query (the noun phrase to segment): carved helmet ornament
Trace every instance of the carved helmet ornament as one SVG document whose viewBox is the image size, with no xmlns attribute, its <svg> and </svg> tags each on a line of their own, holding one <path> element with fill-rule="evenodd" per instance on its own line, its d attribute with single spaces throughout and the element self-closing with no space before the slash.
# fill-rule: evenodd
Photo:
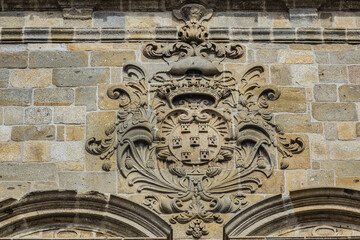
<svg viewBox="0 0 360 240">
<path fill-rule="evenodd" d="M 235 79 L 230 71 L 222 71 L 219 64 L 226 58 L 239 59 L 244 55 L 243 47 L 238 44 L 225 45 L 207 41 L 208 33 L 202 22 L 211 18 L 212 11 L 199 4 L 187 4 L 179 10 L 174 11 L 174 16 L 186 23 L 179 32 L 180 41 L 168 44 L 150 43 L 144 47 L 144 56 L 153 59 L 160 58 L 169 63 L 169 69 L 150 74 L 136 63 L 128 63 L 123 67 L 125 81 L 107 91 L 111 99 L 118 100 L 120 109 L 117 116 L 117 122 L 106 131 L 104 139 L 98 140 L 91 138 L 87 141 L 86 150 L 90 153 L 97 155 L 104 161 L 103 168 L 107 172 L 110 168 L 110 158 L 115 152 L 119 171 L 123 177 L 129 179 L 129 185 L 136 187 L 137 191 L 148 193 L 143 203 L 159 213 L 171 214 L 170 223 L 189 224 L 186 234 L 198 238 L 209 233 L 205 224 L 214 222 L 219 224 L 223 222 L 222 214 L 237 212 L 247 204 L 245 193 L 254 193 L 262 184 L 261 180 L 253 174 L 259 172 L 270 178 L 276 163 L 275 154 L 277 148 L 284 158 L 300 153 L 305 147 L 302 138 L 288 139 L 283 136 L 276 146 L 276 135 L 282 133 L 274 123 L 272 114 L 266 110 L 268 106 L 267 102 L 278 100 L 280 93 L 277 88 L 269 85 L 261 86 L 259 83 L 264 74 L 264 68 L 259 65 L 249 67 L 241 79 Z M 281 166 L 286 168 L 286 163 Z"/>
</svg>

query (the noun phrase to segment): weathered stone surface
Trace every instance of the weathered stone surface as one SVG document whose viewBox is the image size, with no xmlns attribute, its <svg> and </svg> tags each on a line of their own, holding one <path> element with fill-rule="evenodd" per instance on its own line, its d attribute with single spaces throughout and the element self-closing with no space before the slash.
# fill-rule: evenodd
<svg viewBox="0 0 360 240">
<path fill-rule="evenodd" d="M 93 111 L 97 110 L 97 87 L 80 87 L 76 89 L 75 94 L 75 105 L 80 106 L 86 106 L 86 110 L 89 111 Z"/>
<path fill-rule="evenodd" d="M 11 73 L 10 82 L 11 86 L 18 88 L 35 88 L 46 87 L 50 86 L 51 82 L 51 69 L 25 69 L 23 70 L 13 70 Z"/>
<path fill-rule="evenodd" d="M 63 17 L 61 12 L 31 12 L 25 16 L 25 26 L 28 27 L 59 27 L 63 26 Z"/>
<path fill-rule="evenodd" d="M 355 50 L 355 46 L 354 45 L 344 44 L 317 44 L 319 45 L 314 45 L 313 47 L 315 51 L 351 51 Z"/>
<path fill-rule="evenodd" d="M 28 65 L 28 53 L 26 52 L 0 52 L 0 68 L 26 68 Z"/>
<path fill-rule="evenodd" d="M 360 158 L 360 149 L 359 147 L 360 141 L 343 141 L 335 142 L 331 141 L 333 142 L 328 142 L 330 156 L 330 160 L 359 160 Z M 359 168 L 355 169 L 358 170 Z"/>
<path fill-rule="evenodd" d="M 310 187 L 333 187 L 334 185 L 334 173 L 333 171 L 323 170 L 312 170 L 307 172 L 307 185 Z"/>
<path fill-rule="evenodd" d="M 346 83 L 347 81 L 347 70 L 346 65 L 319 65 L 319 81 L 325 83 Z"/>
<path fill-rule="evenodd" d="M 43 106 L 62 106 L 71 105 L 74 101 L 74 91 L 73 89 L 65 88 L 47 88 L 45 89 L 35 89 L 34 94 L 34 105 Z"/>
<path fill-rule="evenodd" d="M 8 85 L 9 81 L 9 70 L 7 69 L 0 69 L 0 88 L 7 88 L 9 84 Z"/>
<path fill-rule="evenodd" d="M 298 85 L 306 87 L 312 87 L 313 83 L 319 82 L 318 81 L 318 71 L 316 66 L 310 65 L 292 65 L 291 68 L 292 79 L 295 84 Z"/>
<path fill-rule="evenodd" d="M 66 128 L 66 140 L 69 141 L 77 141 L 84 140 L 85 129 L 84 126 L 74 126 L 68 125 Z"/>
<path fill-rule="evenodd" d="M 302 113 L 306 112 L 306 97 L 305 90 L 304 88 L 288 87 L 282 87 L 280 88 L 281 94 L 280 98 L 276 101 L 272 102 L 269 102 L 269 106 L 268 111 L 283 112 Z"/>
<path fill-rule="evenodd" d="M 276 49 L 259 49 L 256 53 L 256 60 L 263 63 L 277 63 L 278 61 L 278 50 Z"/>
<path fill-rule="evenodd" d="M 27 124 L 34 125 L 43 124 L 47 124 L 51 123 L 52 119 L 52 112 L 51 108 L 47 107 L 31 107 L 33 108 L 29 108 L 25 109 L 25 123 Z"/>
<path fill-rule="evenodd" d="M 329 57 L 329 53 L 327 52 L 319 51 L 315 51 L 315 59 L 316 63 L 321 64 L 329 64 L 330 60 Z"/>
<path fill-rule="evenodd" d="M 311 119 L 309 115 L 305 114 L 280 114 L 275 117 L 275 119 L 276 123 L 283 127 L 284 131 L 287 132 L 301 132 L 318 133 L 322 132 L 322 124 L 317 122 L 311 122 Z"/>
<path fill-rule="evenodd" d="M 64 141 L 65 139 L 65 126 L 57 126 L 57 133 L 56 140 L 59 141 Z"/>
<path fill-rule="evenodd" d="M 15 141 L 37 140 L 54 140 L 55 138 L 55 128 L 56 127 L 47 125 L 48 126 L 14 126 L 12 130 L 11 137 L 12 140 Z"/>
<path fill-rule="evenodd" d="M 39 191 L 54 190 L 58 189 L 58 183 L 54 181 L 48 181 L 50 182 L 44 181 L 37 181 L 39 182 L 34 182 L 32 186 L 32 191 Z"/>
<path fill-rule="evenodd" d="M 96 27 L 116 27 L 118 28 L 125 27 L 125 17 L 123 13 L 113 12 L 95 12 L 93 18 L 93 26 Z"/>
<path fill-rule="evenodd" d="M 344 160 L 340 161 L 326 161 L 321 164 L 323 169 L 335 170 L 335 174 L 339 177 L 358 177 L 359 173 L 358 175 L 360 164 L 360 162 L 358 161 L 347 160 Z"/>
<path fill-rule="evenodd" d="M 84 169 L 84 163 L 76 163 L 78 162 L 72 163 L 66 162 L 64 163 L 58 163 L 57 165 L 59 170 L 62 171 L 83 171 Z"/>
<path fill-rule="evenodd" d="M 122 66 L 125 62 L 136 59 L 135 52 L 133 51 L 95 51 L 91 53 L 91 66 Z"/>
<path fill-rule="evenodd" d="M 11 129 L 13 129 L 9 126 L 6 126 L 0 125 L 0 140 L 1 142 L 5 142 L 10 141 L 11 137 Z"/>
<path fill-rule="evenodd" d="M 101 192 L 112 193 L 116 193 L 116 172 L 59 172 L 59 185 L 60 189 L 73 189 L 79 192 L 97 191 Z"/>
<path fill-rule="evenodd" d="M 336 102 L 337 100 L 337 86 L 334 84 L 318 84 L 314 86 L 314 97 L 316 102 Z"/>
<path fill-rule="evenodd" d="M 36 52 L 30 52 L 29 59 L 29 64 L 30 68 L 51 68 L 72 67 L 88 67 L 88 53 L 81 51 L 38 51 Z"/>
<path fill-rule="evenodd" d="M 3 200 L 10 198 L 20 199 L 22 197 L 27 193 L 30 191 L 31 186 L 31 182 L 1 182 L 0 185 L 0 199 Z"/>
<path fill-rule="evenodd" d="M 84 160 L 85 149 L 84 146 L 84 142 L 76 142 L 70 141 L 72 142 L 52 142 L 51 145 L 51 161 L 54 162 L 79 162 Z"/>
<path fill-rule="evenodd" d="M 19 125 L 24 123 L 23 119 L 24 117 L 24 108 L 20 107 L 8 107 L 4 108 L 4 124 L 7 125 Z"/>
<path fill-rule="evenodd" d="M 343 85 L 339 87 L 339 95 L 340 101 L 345 102 L 360 102 L 360 85 Z"/>
<path fill-rule="evenodd" d="M 349 75 L 349 79 L 350 83 L 360 83 L 360 65 L 350 65 L 352 66 L 348 66 Z"/>
<path fill-rule="evenodd" d="M 290 64 L 310 64 L 314 63 L 314 56 L 312 52 L 307 50 L 281 50 L 279 53 L 279 58 L 281 63 Z"/>
<path fill-rule="evenodd" d="M 338 122 L 337 125 L 337 131 L 338 139 L 341 140 L 355 140 L 356 138 L 356 133 L 355 124 L 351 122 Z"/>
<path fill-rule="evenodd" d="M 336 123 L 325 123 L 324 126 L 324 131 L 326 140 L 334 140 L 338 139 L 336 127 Z"/>
<path fill-rule="evenodd" d="M 290 68 L 288 65 L 272 65 L 270 69 L 271 71 L 271 81 L 273 84 L 280 85 L 290 85 L 292 84 L 292 80 Z"/>
<path fill-rule="evenodd" d="M 73 51 L 80 50 L 87 51 L 104 50 L 109 50 L 113 49 L 113 44 L 111 43 L 71 43 L 67 45 L 68 49 Z"/>
<path fill-rule="evenodd" d="M 21 159 L 21 144 L 16 142 L 1 142 L 0 145 L 0 162 L 5 162 L 20 161 Z"/>
<path fill-rule="evenodd" d="M 357 121 L 358 118 L 356 109 L 355 104 L 347 103 L 313 103 L 312 106 L 312 114 L 315 119 L 321 121 Z"/>
<path fill-rule="evenodd" d="M 311 135 L 309 148 L 310 148 L 311 155 L 311 159 L 314 160 L 318 160 L 320 161 L 329 159 L 328 154 L 329 154 L 328 151 L 327 144 L 322 134 L 314 134 L 312 135 Z"/>
<path fill-rule="evenodd" d="M 287 171 L 285 172 L 286 176 L 286 188 L 288 192 L 291 191 L 306 188 L 307 184 L 306 171 L 304 170 L 295 170 L 293 171 Z"/>
<path fill-rule="evenodd" d="M 109 69 L 105 68 L 78 68 L 74 69 L 53 69 L 53 84 L 59 87 L 66 87 L 83 86 L 87 86 L 96 85 L 99 83 L 104 83 L 109 82 Z"/>
<path fill-rule="evenodd" d="M 360 137 L 360 123 L 356 123 L 356 133 L 357 137 Z"/>
<path fill-rule="evenodd" d="M 1 12 L 0 19 L 0 27 L 5 28 L 15 28 L 19 27 L 20 28 L 24 26 L 25 22 L 25 14 L 22 12 Z"/>
<path fill-rule="evenodd" d="M 0 105 L 5 106 L 28 106 L 31 104 L 32 90 L 30 89 L 0 89 Z"/>
<path fill-rule="evenodd" d="M 50 142 L 36 141 L 26 141 L 25 143 L 24 141 L 23 160 L 25 162 L 46 162 L 50 161 Z"/>
<path fill-rule="evenodd" d="M 112 112 L 92 112 L 86 115 L 86 138 L 87 139 L 94 137 L 97 139 L 101 139 L 104 135 L 105 129 L 116 121 L 116 114 L 113 110 Z M 85 157 L 86 165 L 86 169 L 89 171 L 102 171 L 102 166 L 103 162 L 99 160 L 99 156 L 91 155 L 87 151 Z M 111 159 L 111 170 L 116 170 L 116 161 L 114 155 Z"/>
<path fill-rule="evenodd" d="M 339 51 L 335 51 L 329 52 L 330 58 L 330 63 L 335 64 L 358 64 L 360 61 L 360 51 L 350 51 L 343 50 Z"/>
<path fill-rule="evenodd" d="M 360 190 L 360 178 L 358 177 L 339 177 L 341 178 L 336 178 L 336 187 L 348 188 Z"/>
<path fill-rule="evenodd" d="M 81 124 L 85 123 L 86 115 L 86 107 L 82 107 L 81 106 L 77 107 L 55 107 L 54 110 L 54 123 L 67 124 Z"/>
<path fill-rule="evenodd" d="M 0 163 L 0 176 L 3 181 L 56 181 L 56 165 L 52 163 Z"/>
</svg>

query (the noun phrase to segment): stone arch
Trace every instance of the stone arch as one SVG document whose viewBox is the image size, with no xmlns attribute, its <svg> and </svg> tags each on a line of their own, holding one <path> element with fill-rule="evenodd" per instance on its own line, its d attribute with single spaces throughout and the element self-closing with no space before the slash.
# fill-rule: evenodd
<svg viewBox="0 0 360 240">
<path fill-rule="evenodd" d="M 247 236 L 265 236 L 270 239 L 273 237 L 296 237 L 309 239 L 313 236 L 316 237 L 327 236 L 326 240 L 332 236 L 360 236 L 360 191 L 340 188 L 313 188 L 293 191 L 288 194 L 277 195 L 266 199 L 246 208 L 230 219 L 224 226 L 224 239 L 246 239 Z"/>
<path fill-rule="evenodd" d="M 112 237 L 131 238 L 138 237 L 144 239 L 150 238 L 165 239 L 172 239 L 172 231 L 170 225 L 154 212 L 126 199 L 113 195 L 107 196 L 97 192 L 92 192 L 79 194 L 75 191 L 46 191 L 30 193 L 18 200 L 10 199 L 0 202 L 0 237 L 26 237 L 38 234 L 51 234 L 53 238 L 61 229 L 61 234 L 66 233 L 70 236 L 73 234 L 85 233 L 86 238 L 95 237 Z"/>
</svg>

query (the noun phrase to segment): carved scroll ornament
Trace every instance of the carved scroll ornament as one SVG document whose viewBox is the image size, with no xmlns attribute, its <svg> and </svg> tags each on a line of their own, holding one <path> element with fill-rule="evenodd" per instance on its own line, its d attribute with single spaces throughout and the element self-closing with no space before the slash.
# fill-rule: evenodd
<svg viewBox="0 0 360 240">
<path fill-rule="evenodd" d="M 208 234 L 206 223 L 223 223 L 222 213 L 235 213 L 248 204 L 243 193 L 249 192 L 254 193 L 262 184 L 262 180 L 252 175 L 258 171 L 268 178 L 272 174 L 275 162 L 275 154 L 277 146 L 283 155 L 288 157 L 301 151 L 304 147 L 302 140 L 282 140 L 276 146 L 276 135 L 282 133 L 274 123 L 272 114 L 267 111 L 269 101 L 276 101 L 281 94 L 275 86 L 259 84 L 259 79 L 263 78 L 264 68 L 259 65 L 251 67 L 243 73 L 242 79 L 235 79 L 230 71 L 219 70 L 216 64 L 211 61 L 210 55 L 221 60 L 225 58 L 241 58 L 244 49 L 239 45 L 223 46 L 205 41 L 206 35 L 202 27 L 201 22 L 210 18 L 212 13 L 199 5 L 191 4 L 174 13 L 176 17 L 183 20 L 186 24 L 180 32 L 181 42 L 168 45 L 149 44 L 144 50 L 144 55 L 151 58 L 166 58 L 174 55 L 178 57 L 169 70 L 157 72 L 151 75 L 138 65 L 133 63 L 124 66 L 124 77 L 130 82 L 124 82 L 108 90 L 108 96 L 119 101 L 119 107 L 132 103 L 133 109 L 119 109 L 116 123 L 107 130 L 103 139 L 99 140 L 92 138 L 87 141 L 86 150 L 104 160 L 103 169 L 110 170 L 110 156 L 116 154 L 119 171 L 123 177 L 129 179 L 129 185 L 135 186 L 138 192 L 149 193 L 144 200 L 145 205 L 160 213 L 171 214 L 170 223 L 188 224 L 187 234 L 197 238 Z"/>
</svg>

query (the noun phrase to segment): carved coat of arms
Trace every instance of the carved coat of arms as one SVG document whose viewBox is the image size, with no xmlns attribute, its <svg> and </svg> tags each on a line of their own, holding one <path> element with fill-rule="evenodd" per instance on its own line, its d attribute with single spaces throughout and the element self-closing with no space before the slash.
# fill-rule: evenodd
<svg viewBox="0 0 360 240">
<path fill-rule="evenodd" d="M 271 175 L 276 162 L 275 153 L 277 148 L 286 158 L 304 150 L 304 143 L 301 138 L 291 139 L 281 138 L 276 144 L 276 134 L 282 134 L 278 126 L 274 124 L 272 114 L 267 111 L 269 101 L 276 101 L 281 94 L 275 86 L 259 85 L 265 69 L 260 65 L 253 66 L 244 72 L 241 79 L 235 79 L 230 71 L 224 71 L 218 63 L 227 58 L 235 59 L 243 57 L 244 51 L 240 44 L 224 45 L 207 41 L 208 32 L 201 22 L 212 17 L 212 11 L 197 4 L 187 4 L 173 14 L 186 24 L 179 31 L 180 42 L 168 44 L 150 43 L 144 49 L 144 55 L 149 58 L 161 58 L 167 61 L 175 58 L 166 70 L 150 74 L 137 63 L 129 63 L 124 66 L 124 77 L 126 81 L 108 90 L 108 97 L 119 101 L 118 121 L 106 131 L 104 139 L 98 140 L 92 138 L 87 141 L 86 150 L 104 160 L 103 170 L 109 170 L 109 159 L 115 153 L 119 170 L 123 177 L 129 179 L 129 184 L 136 187 L 138 192 L 148 193 L 143 203 L 159 213 L 172 214 L 171 223 L 188 224 L 187 234 L 197 238 L 208 234 L 206 223 L 223 223 L 221 214 L 237 212 L 247 204 L 244 192 L 255 192 L 262 184 L 261 179 L 252 175 L 258 171 L 267 177 Z"/>
</svg>

